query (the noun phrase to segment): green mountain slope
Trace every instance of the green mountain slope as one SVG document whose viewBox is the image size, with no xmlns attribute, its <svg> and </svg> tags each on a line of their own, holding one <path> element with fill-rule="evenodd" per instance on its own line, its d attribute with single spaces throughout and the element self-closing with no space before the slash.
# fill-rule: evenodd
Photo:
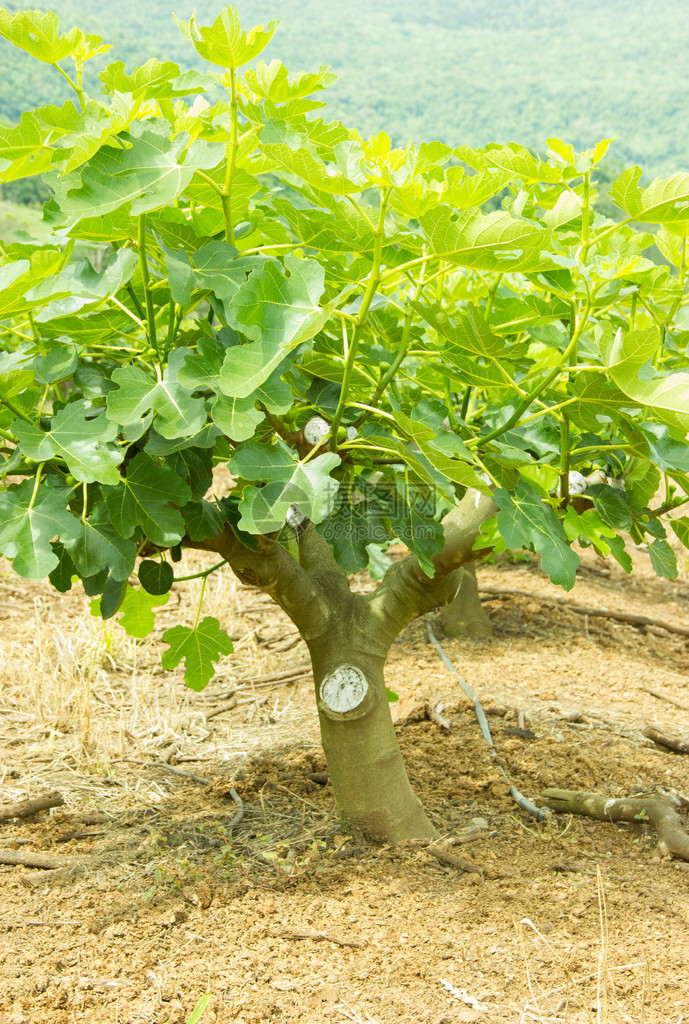
<svg viewBox="0 0 689 1024">
<path fill-rule="evenodd" d="M 329 113 L 366 134 L 386 129 L 395 142 L 439 138 L 452 144 L 515 140 L 543 151 L 547 135 L 562 136 L 582 150 L 602 137 L 617 136 L 614 156 L 640 161 L 648 173 L 661 174 L 689 166 L 689 8 L 684 0 L 668 0 L 652 9 L 636 0 L 511 0 L 496 4 L 470 0 L 345 0 L 236 0 L 240 15 L 247 26 L 278 17 L 282 24 L 264 57 L 279 56 L 293 71 L 329 64 L 341 78 L 329 92 Z M 190 63 L 195 55 L 174 24 L 169 5 L 161 0 L 119 0 L 107 7 L 84 0 L 55 0 L 52 4 L 67 28 L 76 23 L 115 44 L 111 55 L 101 62 L 123 58 L 129 66 L 155 55 Z M 54 69 L 35 64 L 6 42 L 0 42 L 0 114 L 15 119 L 25 107 L 67 98 L 66 87 Z M 188 17 L 195 6 L 200 22 L 212 20 L 222 4 L 212 0 L 182 1 L 174 6 L 179 17 Z M 23 6 L 14 0 L 5 6 L 15 10 Z"/>
</svg>

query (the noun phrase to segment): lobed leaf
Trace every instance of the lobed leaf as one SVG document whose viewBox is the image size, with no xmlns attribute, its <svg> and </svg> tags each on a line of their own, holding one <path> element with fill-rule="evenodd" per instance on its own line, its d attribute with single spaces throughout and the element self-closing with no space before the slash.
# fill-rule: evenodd
<svg viewBox="0 0 689 1024">
<path fill-rule="evenodd" d="M 233 644 L 226 632 L 221 630 L 217 619 L 207 615 L 193 628 L 179 625 L 165 631 L 161 639 L 170 646 L 162 655 L 162 664 L 164 669 L 169 670 L 177 666 L 183 658 L 185 662 L 184 676 L 186 685 L 196 691 L 202 690 L 214 675 L 214 662 L 224 655 L 233 653 Z"/>
</svg>

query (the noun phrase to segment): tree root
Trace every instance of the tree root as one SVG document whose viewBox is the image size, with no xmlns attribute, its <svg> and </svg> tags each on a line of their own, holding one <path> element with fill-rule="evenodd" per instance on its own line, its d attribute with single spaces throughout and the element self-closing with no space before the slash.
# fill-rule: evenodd
<svg viewBox="0 0 689 1024">
<path fill-rule="evenodd" d="M 601 795 L 553 788 L 544 790 L 536 801 L 539 806 L 547 806 L 555 812 L 578 814 L 604 821 L 650 822 L 656 830 L 658 838 L 657 851 L 662 856 L 674 856 L 689 862 L 689 836 L 683 827 L 680 817 L 668 801 L 658 797 L 640 797 L 616 799 L 609 799 Z"/>
</svg>

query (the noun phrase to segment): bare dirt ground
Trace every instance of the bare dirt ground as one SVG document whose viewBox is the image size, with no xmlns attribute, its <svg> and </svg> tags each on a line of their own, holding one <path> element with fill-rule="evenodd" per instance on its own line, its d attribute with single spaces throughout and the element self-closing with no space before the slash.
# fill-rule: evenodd
<svg viewBox="0 0 689 1024">
<path fill-rule="evenodd" d="M 479 730 L 472 705 L 427 640 L 423 622 L 412 625 L 394 646 L 388 683 L 403 699 L 444 700 L 453 726 L 448 735 L 427 719 L 399 726 L 400 739 L 413 784 L 442 833 L 463 842 L 450 848 L 475 871 L 449 866 L 414 844 L 378 849 L 342 832 L 321 755 L 305 649 L 288 620 L 256 592 L 223 575 L 208 584 L 204 608 L 232 632 L 236 648 L 203 694 L 186 690 L 180 673 L 166 674 L 159 668 L 161 632 L 175 622 L 194 620 L 199 582 L 186 583 L 160 614 L 154 635 L 140 644 L 88 614 L 88 602 L 76 589 L 64 598 L 5 573 L 0 578 L 0 745 L 0 803 L 58 790 L 65 804 L 29 818 L 0 822 L 2 850 L 52 856 L 53 870 L 0 865 L 0 1024 L 185 1024 L 204 992 L 210 994 L 201 1024 L 363 1022 L 418 1024 L 553 1022 L 676 1024 L 689 1020 L 689 863 L 657 858 L 653 830 L 643 821 L 617 825 L 561 814 L 541 824 L 517 808 Z M 534 564 L 486 566 L 479 571 L 480 586 L 533 594 L 484 594 L 496 633 L 487 641 L 445 641 L 446 652 L 484 703 L 500 760 L 515 786 L 532 799 L 546 786 L 595 791 L 610 797 L 661 791 L 676 795 L 685 825 L 689 803 L 689 757 L 657 746 L 641 732 L 649 724 L 678 737 L 689 732 L 689 636 L 576 613 L 551 601 L 560 596 Z M 642 563 L 636 577 L 589 557 L 569 598 L 583 605 L 651 616 L 672 626 L 689 627 L 689 582 L 657 580 Z M 231 788 L 245 804 L 241 822 Z"/>
</svg>

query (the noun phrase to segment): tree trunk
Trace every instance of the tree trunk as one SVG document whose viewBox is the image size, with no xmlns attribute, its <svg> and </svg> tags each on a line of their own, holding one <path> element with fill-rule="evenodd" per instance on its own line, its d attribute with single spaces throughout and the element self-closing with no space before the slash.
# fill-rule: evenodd
<svg viewBox="0 0 689 1024">
<path fill-rule="evenodd" d="M 347 826 L 359 828 L 372 839 L 393 843 L 408 838 L 432 838 L 437 834 L 409 783 L 391 718 L 384 680 L 384 664 L 392 642 L 411 620 L 454 599 L 461 576 L 461 567 L 481 555 L 472 548 L 483 522 L 496 512 L 490 497 L 469 490 L 458 506 L 443 519 L 446 545 L 434 558 L 435 576 L 427 576 L 413 555 L 393 564 L 375 591 L 366 595 L 352 594 L 346 573 L 336 562 L 331 547 L 308 521 L 298 528 L 299 552 L 298 561 L 273 537 L 259 537 L 257 551 L 244 546 L 228 526 L 214 538 L 187 544 L 220 553 L 242 581 L 263 588 L 291 618 L 309 648 L 312 662 L 323 746 L 339 810 Z"/>
<path fill-rule="evenodd" d="M 439 623 L 444 632 L 451 637 L 469 637 L 473 639 L 485 638 L 493 635 L 493 627 L 490 618 L 482 606 L 479 596 L 475 565 L 471 563 L 464 566 L 464 573 L 460 587 L 455 598 L 441 609 L 438 618 Z"/>
<path fill-rule="evenodd" d="M 380 642 L 380 631 L 371 628 L 375 623 L 362 600 L 356 615 L 347 616 L 343 627 L 309 644 L 314 674 L 322 743 L 335 796 L 345 827 L 357 826 L 371 839 L 395 843 L 405 838 L 431 838 L 438 834 L 410 785 L 391 718 L 383 673 L 388 644 Z"/>
</svg>

